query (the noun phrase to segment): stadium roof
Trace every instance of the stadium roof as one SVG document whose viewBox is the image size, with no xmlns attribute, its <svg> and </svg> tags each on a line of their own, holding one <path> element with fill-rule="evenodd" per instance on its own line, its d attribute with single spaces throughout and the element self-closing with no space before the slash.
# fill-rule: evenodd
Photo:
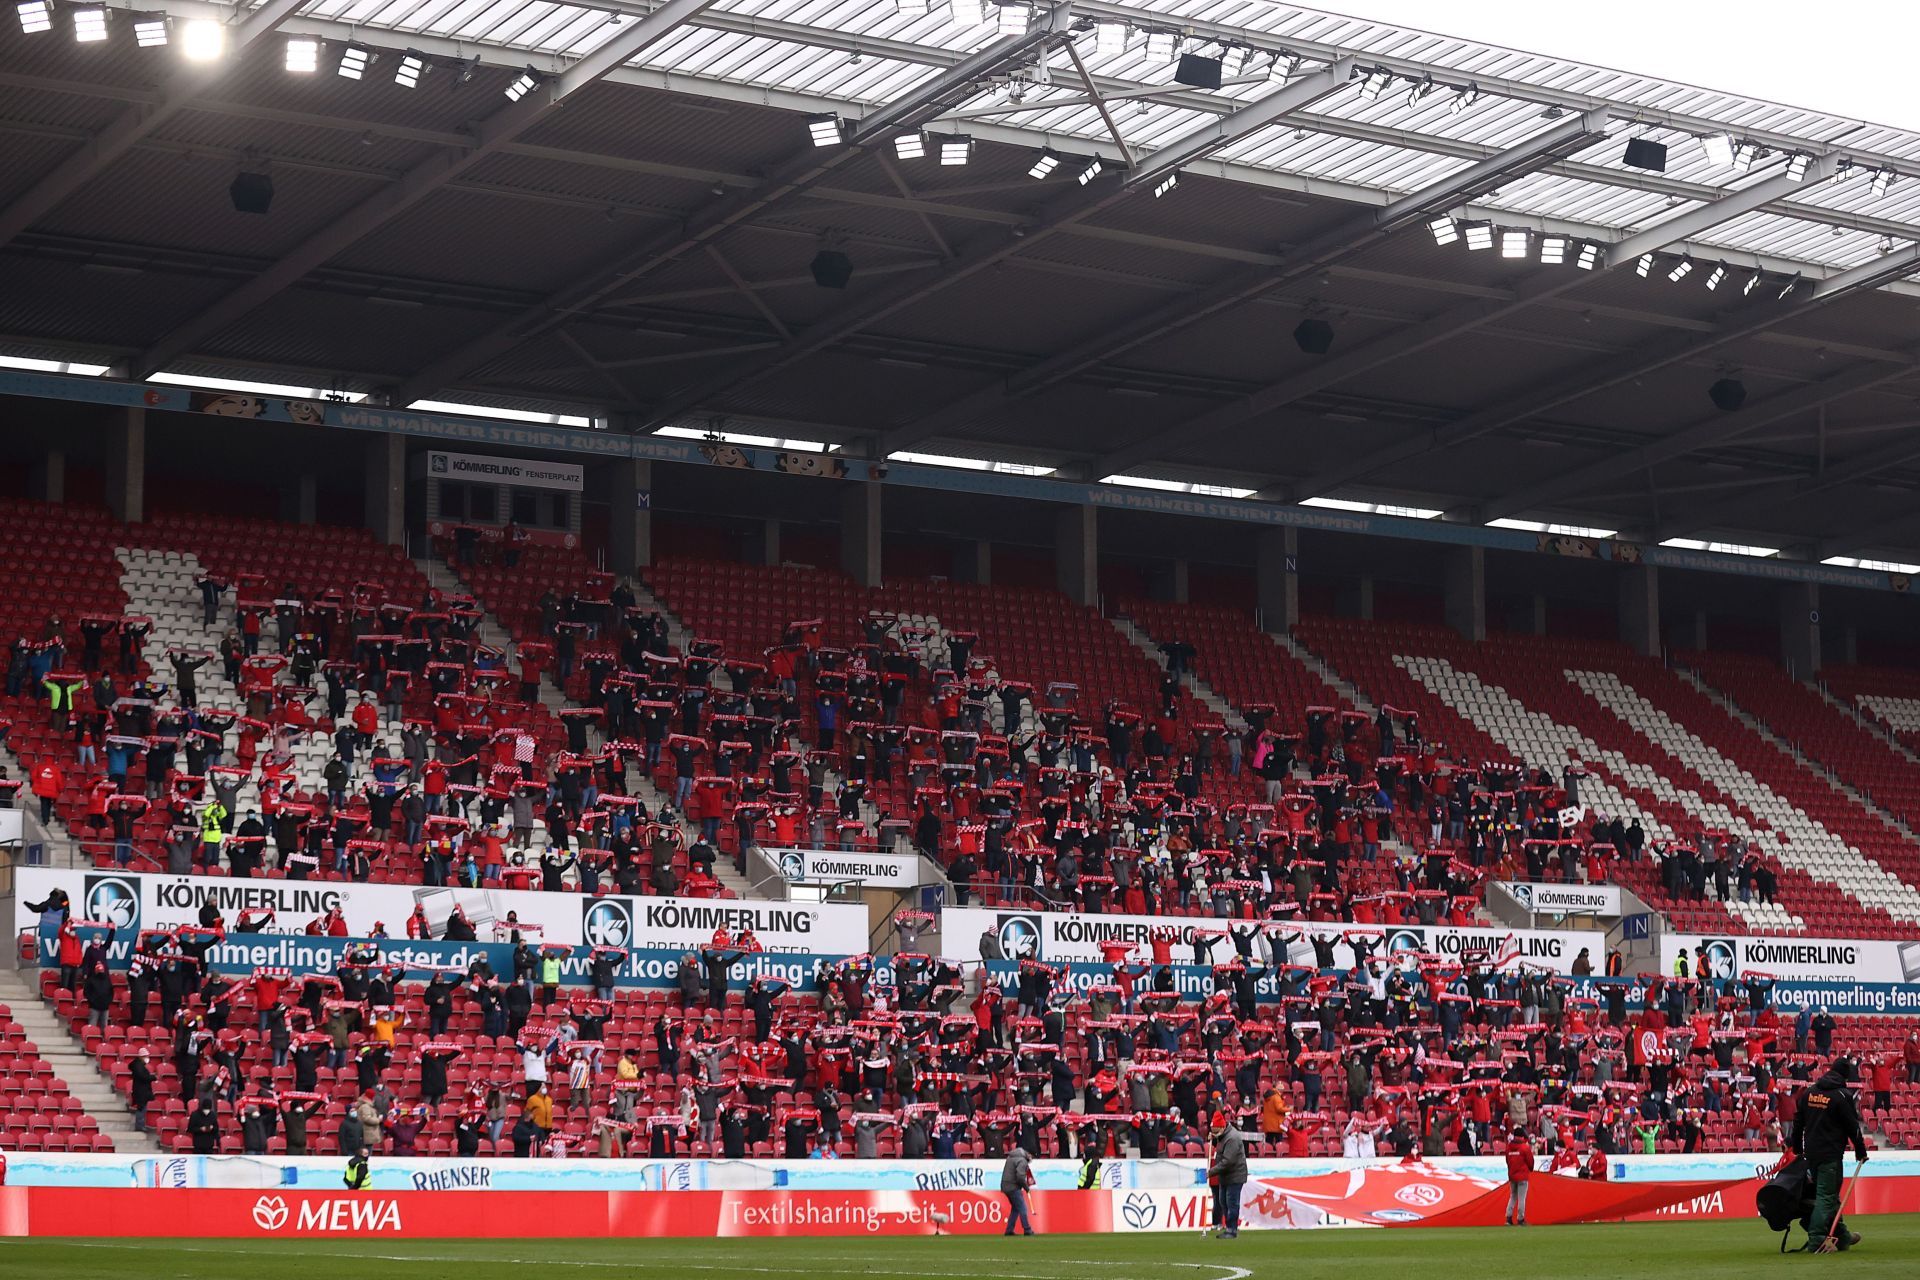
<svg viewBox="0 0 1920 1280">
<path fill-rule="evenodd" d="M 0 33 L 0 228 L 11 285 L 0 300 L 0 351 L 154 373 L 269 379 L 409 402 L 431 399 L 594 414 L 625 430 L 729 430 L 836 444 L 1215 485 L 1280 500 L 1380 501 L 1468 520 L 1522 517 L 1664 537 L 1714 538 L 1818 558 L 1920 547 L 1914 372 L 1920 255 L 1920 135 L 1803 109 L 1255 0 L 1148 4 L 698 0 L 583 5 L 509 0 L 274 0 L 240 8 L 160 0 L 112 12 L 104 41 L 76 41 L 72 5 L 49 9 L 51 30 Z M 241 171 L 272 179 L 270 215 L 237 213 L 226 188 Z M 219 22 L 225 52 L 203 63 L 180 58 L 194 20 Z M 1220 61 L 1218 90 L 1174 81 L 1181 53 Z M 822 250 L 846 255 L 851 281 L 821 288 L 809 267 Z M 1311 355 L 1292 336 L 1304 318 L 1329 326 L 1330 349 Z M 312 73 L 289 70 L 289 38 L 319 39 Z M 1664 145 L 1664 169 L 1627 164 L 1628 140 Z M 163 12 L 169 44 L 143 48 L 134 25 Z M 368 57 L 357 79 L 336 72 L 354 49 Z"/>
</svg>

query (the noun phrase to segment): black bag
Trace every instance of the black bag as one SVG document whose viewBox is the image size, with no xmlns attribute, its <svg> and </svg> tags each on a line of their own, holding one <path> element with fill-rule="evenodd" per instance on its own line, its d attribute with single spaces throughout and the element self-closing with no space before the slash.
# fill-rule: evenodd
<svg viewBox="0 0 1920 1280">
<path fill-rule="evenodd" d="M 1795 1222 L 1804 1224 L 1812 1210 L 1814 1191 L 1810 1168 L 1804 1159 L 1794 1158 L 1774 1173 L 1756 1192 L 1756 1209 L 1772 1230 L 1786 1233 Z"/>
</svg>

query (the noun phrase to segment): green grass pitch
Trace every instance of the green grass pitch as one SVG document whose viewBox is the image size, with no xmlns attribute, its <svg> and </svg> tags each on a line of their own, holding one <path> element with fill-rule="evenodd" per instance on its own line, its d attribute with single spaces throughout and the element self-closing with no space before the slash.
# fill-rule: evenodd
<svg viewBox="0 0 1920 1280">
<path fill-rule="evenodd" d="M 1920 1214 L 1854 1218 L 1865 1242 L 1857 1251 L 1829 1258 L 1777 1253 L 1778 1239 L 1759 1222 L 1669 1223 L 1514 1229 L 1303 1231 L 1249 1232 L 1231 1242 L 1184 1234 L 1053 1236 L 1008 1240 L 995 1237 L 567 1241 L 535 1240 L 393 1242 L 58 1240 L 0 1241 L 0 1275 L 84 1280 L 177 1277 L 187 1280 L 443 1280 L 522 1280 L 531 1275 L 591 1277 L 602 1274 L 699 1280 L 745 1280 L 860 1275 L 902 1280 L 1261 1280 L 1346 1273 L 1382 1280 L 1498 1280 L 1502 1277 L 1727 1280 L 1832 1269 L 1853 1277 L 1920 1278 Z"/>
</svg>

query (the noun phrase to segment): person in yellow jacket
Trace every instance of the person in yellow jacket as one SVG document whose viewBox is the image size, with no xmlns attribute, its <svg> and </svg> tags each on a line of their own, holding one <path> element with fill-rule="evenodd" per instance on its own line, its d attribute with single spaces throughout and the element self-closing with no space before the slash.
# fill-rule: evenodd
<svg viewBox="0 0 1920 1280">
<path fill-rule="evenodd" d="M 225 836 L 224 824 L 229 815 L 228 809 L 216 798 L 203 807 L 201 815 L 202 864 L 209 869 L 219 866 L 221 850 Z"/>
<path fill-rule="evenodd" d="M 554 1105 L 546 1084 L 542 1082 L 534 1094 L 527 1098 L 523 1107 L 524 1116 L 540 1130 L 539 1140 L 543 1141 L 552 1133 L 554 1122 Z"/>
</svg>

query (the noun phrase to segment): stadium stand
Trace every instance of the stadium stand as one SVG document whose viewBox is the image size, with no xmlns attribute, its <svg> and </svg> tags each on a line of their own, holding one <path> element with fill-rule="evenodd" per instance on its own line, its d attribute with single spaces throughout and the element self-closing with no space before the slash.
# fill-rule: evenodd
<svg viewBox="0 0 1920 1280">
<path fill-rule="evenodd" d="M 124 1090 L 137 1057 L 154 1078 L 149 1119 L 161 1140 L 178 1150 L 287 1152 L 286 1112 L 305 1111 L 293 1151 L 332 1152 L 366 1125 L 387 1154 L 555 1154 L 602 1154 L 807 1156 L 823 1140 L 839 1155 L 992 1156 L 1014 1137 L 1060 1155 L 1109 1138 L 1149 1154 L 1193 1154 L 1211 1110 L 1237 1111 L 1282 1154 L 1326 1155 L 1354 1149 L 1443 1154 L 1501 1149 L 1511 1127 L 1539 1128 L 1539 1145 L 1631 1150 L 1651 1133 L 1659 1150 L 1771 1150 L 1814 1063 L 1841 1051 L 1864 1061 L 1867 1118 L 1893 1140 L 1912 1133 L 1920 1097 L 1909 1063 L 1920 1063 L 1911 1018 L 1786 1018 L 1771 1007 L 1768 982 L 1653 981 L 1654 1010 L 1642 1016 L 1566 998 L 1566 979 L 1479 962 L 1367 977 L 1368 939 L 1358 939 L 1355 968 L 1285 973 L 1279 1018 L 1251 1005 L 1258 956 L 1217 964 L 1213 996 L 1185 1002 L 1148 976 L 1170 960 L 1171 930 L 1151 944 L 1151 964 L 1117 961 L 1112 982 L 1066 1002 L 1055 998 L 1057 971 L 1028 960 L 1010 992 L 995 988 L 959 1009 L 963 975 L 952 964 L 904 956 L 894 1006 L 878 1005 L 860 962 L 820 972 L 824 996 L 795 996 L 778 983 L 728 981 L 740 951 L 728 939 L 687 958 L 688 979 L 679 993 L 617 991 L 609 1003 L 568 988 L 550 1008 L 528 975 L 442 975 L 430 989 L 381 964 L 374 941 L 334 979 L 267 973 L 188 988 L 175 1029 L 135 1019 L 121 990 L 103 1030 L 87 1025 L 85 1007 L 46 972 L 42 990 Z M 1419 1025 L 1445 1036 L 1452 1057 L 1427 1056 L 1418 1075 L 1407 1033 Z M 204 1100 L 217 1128 L 196 1147 L 187 1120 Z M 1643 1031 L 1661 1046 L 1642 1059 Z"/>
<path fill-rule="evenodd" d="M 1899 937 L 1911 915 L 1915 863 L 1902 832 L 1774 743 L 1785 737 L 1863 794 L 1898 795 L 1885 744 L 1770 668 L 1711 658 L 1699 665 L 1774 730 L 1748 725 L 1688 678 L 1610 642 L 1499 635 L 1478 646 L 1426 624 L 1308 618 L 1290 648 L 1259 631 L 1243 611 L 1126 599 L 1123 626 L 1052 591 L 905 579 L 868 589 L 831 570 L 672 558 L 623 583 L 571 547 L 438 545 L 444 564 L 423 568 L 360 532 L 201 516 L 119 526 L 97 511 L 22 506 L 10 538 L 76 568 L 94 636 L 46 621 L 74 595 L 31 591 L 13 616 L 49 669 L 8 696 L 22 766 L 69 769 L 52 808 L 99 864 L 178 865 L 177 836 L 204 865 L 206 815 L 225 789 L 232 832 L 208 870 L 412 882 L 466 874 L 479 882 L 607 891 L 559 846 L 567 832 L 628 891 L 683 885 L 747 843 L 911 840 L 981 900 L 1210 918 L 1215 942 L 1267 920 L 1326 941 L 1314 973 L 1283 973 L 1295 1011 L 1271 1023 L 1237 994 L 1258 952 L 1215 966 L 1216 995 L 1196 1002 L 1134 990 L 1165 959 L 1119 966 L 1093 1002 L 1050 1002 L 1048 967 L 1024 964 L 1019 1015 L 992 994 L 964 1002 L 962 973 L 936 961 L 887 1007 L 864 1007 L 864 971 L 837 971 L 829 998 L 745 989 L 762 1010 L 660 1017 L 707 998 L 702 960 L 693 998 L 620 990 L 605 1006 L 570 992 L 557 1019 L 522 1004 L 514 977 L 433 994 L 368 951 L 343 990 L 266 973 L 206 984 L 180 937 L 140 964 L 176 968 L 172 1027 L 135 1019 L 122 983 L 101 1029 L 79 993 L 42 974 L 43 993 L 123 1090 L 141 1049 L 157 1094 L 149 1117 L 162 1144 L 196 1150 L 188 1116 L 208 1097 L 219 1150 L 287 1148 L 265 1113 L 308 1108 L 307 1149 L 332 1151 L 369 1088 L 407 1151 L 514 1150 L 528 1079 L 551 1078 L 557 1118 L 519 1144 L 526 1151 L 805 1154 L 829 1111 L 850 1107 L 838 1153 L 990 1154 L 1014 1134 L 1058 1144 L 1087 1126 L 1145 1150 L 1192 1153 L 1213 1107 L 1258 1110 L 1273 1086 L 1290 1114 L 1275 1139 L 1293 1154 L 1335 1154 L 1376 1134 L 1394 1150 L 1500 1149 L 1501 1116 L 1543 1123 L 1542 1139 L 1627 1147 L 1658 1119 L 1661 1149 L 1759 1149 L 1790 1114 L 1793 1074 L 1813 1057 L 1764 1045 L 1788 1030 L 1743 988 L 1674 981 L 1649 1026 L 1676 1051 L 1624 1088 L 1625 1014 L 1609 1030 L 1541 975 L 1422 967 L 1387 980 L 1333 956 L 1343 925 L 1478 921 L 1487 877 L 1617 879 L 1689 932 Z M 406 834 L 401 804 L 437 767 L 483 820 Z M 1905 1069 L 1900 1021 L 1847 1018 L 1833 1043 Z M 1400 1026 L 1431 1025 L 1476 1056 L 1414 1080 Z M 1901 1079 L 1872 1119 L 1890 1140 L 1911 1130 L 1915 1098 Z M 153 803 L 116 825 L 111 747 L 130 736 L 123 794 Z M 221 748 L 203 767 L 153 752 L 168 731 Z M 642 825 L 563 779 L 570 767 L 637 803 Z M 481 832 L 495 814 L 531 861 L 502 866 Z M 348 743 L 362 755 L 354 786 L 338 788 L 327 772 Z M 48 673 L 77 671 L 77 705 L 52 707 Z M 424 1060 L 446 1081 L 445 1104 L 421 1112 Z M 412 728 L 398 756 L 366 760 L 370 743 Z M 694 1045 L 744 1043 L 730 1066 Z M 686 1042 L 661 1054 L 657 1028 Z"/>
</svg>

